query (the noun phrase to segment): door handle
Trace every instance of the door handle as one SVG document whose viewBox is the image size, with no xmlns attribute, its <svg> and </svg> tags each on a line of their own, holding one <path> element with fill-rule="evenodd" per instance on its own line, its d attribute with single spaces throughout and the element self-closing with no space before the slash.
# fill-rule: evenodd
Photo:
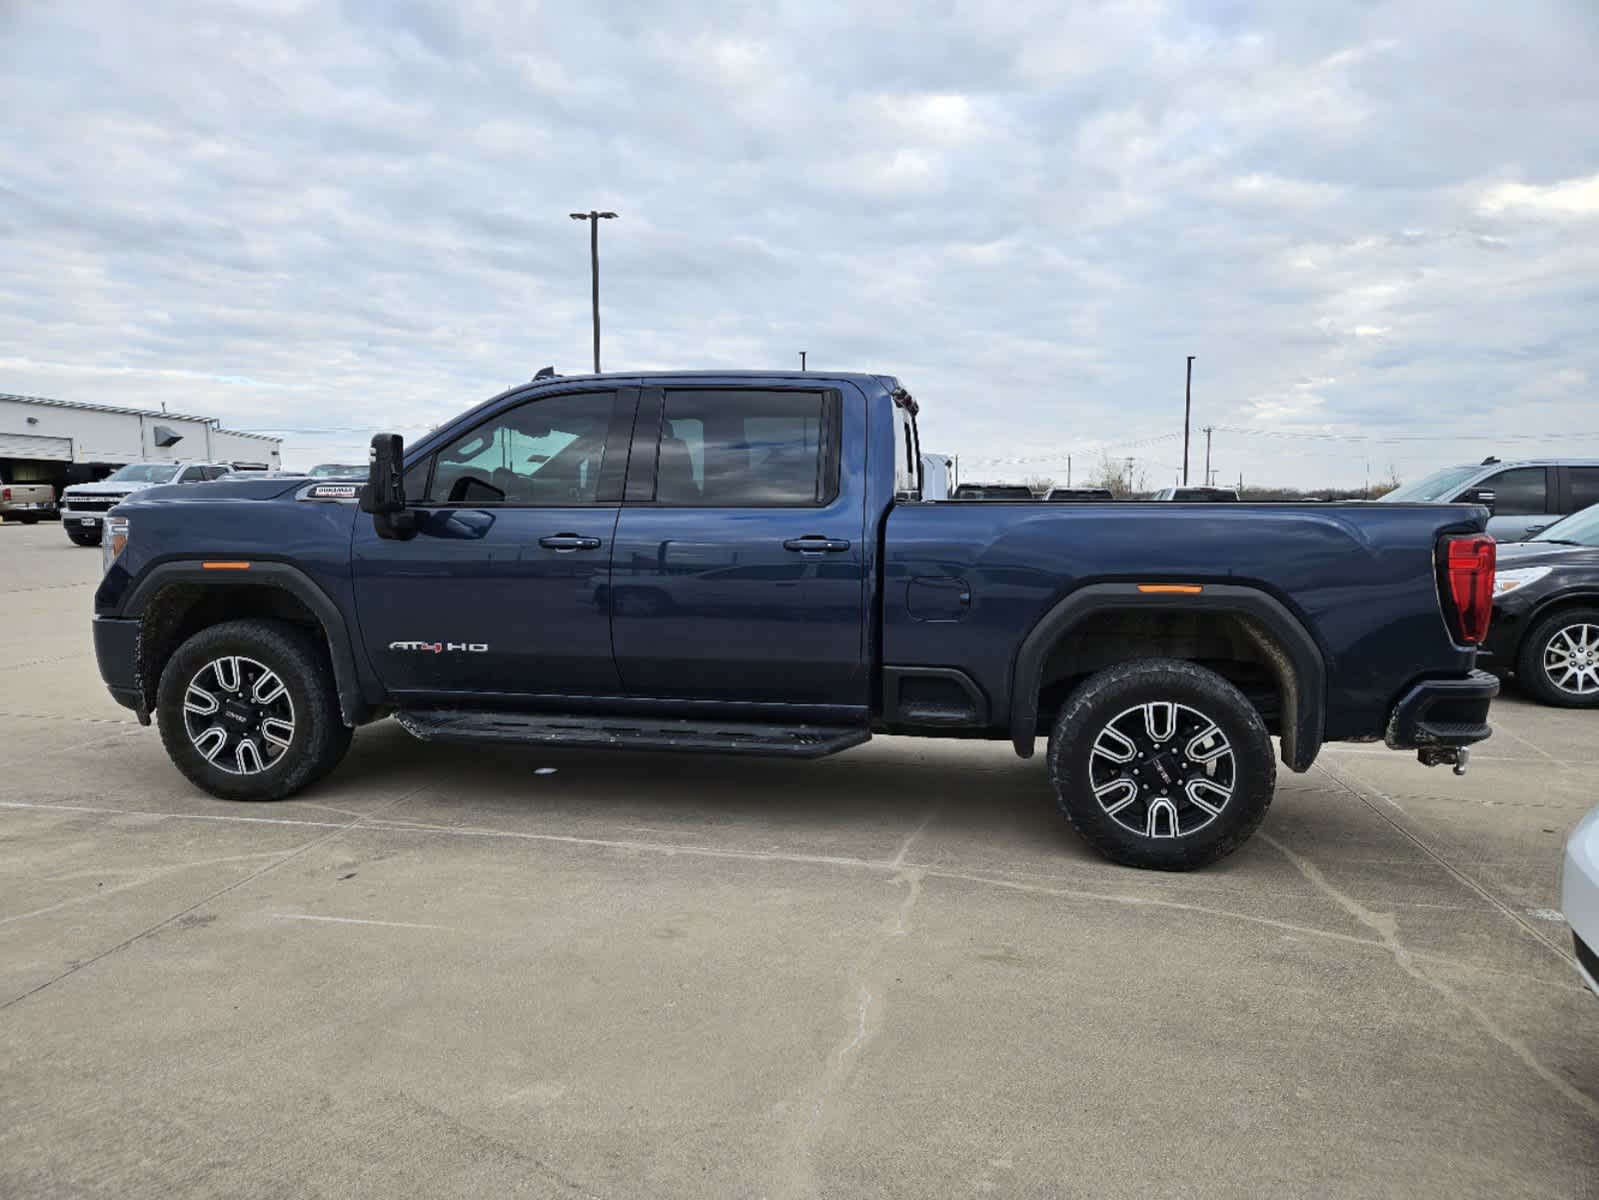
<svg viewBox="0 0 1599 1200">
<path fill-rule="evenodd" d="M 849 540 L 828 538 L 820 535 L 808 535 L 803 537 L 784 540 L 783 546 L 785 550 L 811 555 L 815 555 L 828 552 L 837 553 L 847 551 L 851 544 Z"/>
<path fill-rule="evenodd" d="M 601 547 L 601 538 L 564 533 L 541 537 L 538 542 L 542 547 L 564 553 L 580 550 L 591 550 Z"/>
</svg>

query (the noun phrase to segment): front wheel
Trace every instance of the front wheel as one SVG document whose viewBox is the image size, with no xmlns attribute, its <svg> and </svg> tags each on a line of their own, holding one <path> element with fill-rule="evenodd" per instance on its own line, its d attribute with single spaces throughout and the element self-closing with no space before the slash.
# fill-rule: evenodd
<svg viewBox="0 0 1599 1200">
<path fill-rule="evenodd" d="M 162 740 L 172 761 L 191 782 L 222 799 L 264 801 L 285 799 L 326 775 L 341 760 L 351 740 L 351 731 L 342 721 L 332 671 L 323 648 L 298 627 L 285 622 L 249 619 L 225 622 L 202 630 L 179 646 L 163 670 L 158 689 L 156 715 Z"/>
<path fill-rule="evenodd" d="M 1048 761 L 1060 808 L 1078 833 L 1105 856 L 1124 865 L 1165 870 L 1189 870 L 1215 862 L 1242 846 L 1263 821 L 1275 790 L 1275 766 L 1270 739 L 1260 715 L 1239 690 L 1215 672 L 1181 660 L 1147 659 L 1120 664 L 1090 677 L 1073 692 L 1058 715 L 1049 742 Z"/>
<path fill-rule="evenodd" d="M 1599 707 L 1599 608 L 1575 608 L 1558 612 L 1539 622 L 1524 639 L 1517 658 L 1517 680 L 1535 698 L 1545 704 L 1564 707 Z"/>
</svg>

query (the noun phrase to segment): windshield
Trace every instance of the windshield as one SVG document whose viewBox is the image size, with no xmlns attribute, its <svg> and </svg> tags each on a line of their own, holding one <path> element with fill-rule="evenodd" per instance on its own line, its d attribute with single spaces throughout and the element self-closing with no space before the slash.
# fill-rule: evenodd
<svg viewBox="0 0 1599 1200">
<path fill-rule="evenodd" d="M 178 471 L 177 465 L 167 464 L 136 463 L 124 466 L 107 477 L 107 481 L 120 482 L 162 483 L 169 482 Z"/>
<path fill-rule="evenodd" d="M 367 467 L 341 464 L 321 464 L 312 468 L 308 475 L 312 478 L 345 478 L 360 477 L 367 474 Z"/>
<path fill-rule="evenodd" d="M 1529 540 L 1535 542 L 1565 542 L 1591 546 L 1599 546 L 1599 503 L 1571 515 L 1553 524 Z"/>
<path fill-rule="evenodd" d="M 1450 498 L 1461 485 L 1482 469 L 1479 464 L 1440 469 L 1414 483 L 1402 486 L 1379 498 L 1384 502 L 1436 502 Z"/>
</svg>

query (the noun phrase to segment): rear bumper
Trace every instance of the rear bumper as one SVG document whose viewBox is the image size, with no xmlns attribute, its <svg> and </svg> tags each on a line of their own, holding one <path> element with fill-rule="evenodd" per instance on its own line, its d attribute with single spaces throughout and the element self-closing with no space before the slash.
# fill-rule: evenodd
<svg viewBox="0 0 1599 1200">
<path fill-rule="evenodd" d="M 1473 670 L 1466 677 L 1425 680 L 1412 686 L 1399 701 L 1390 716 L 1385 736 L 1386 745 L 1395 749 L 1461 748 L 1488 739 L 1492 731 L 1487 719 L 1489 708 L 1500 687 L 1499 679 L 1485 671 Z"/>
<path fill-rule="evenodd" d="M 96 616 L 92 620 L 93 638 L 97 663 L 101 676 L 112 696 L 119 704 L 139 711 L 142 720 L 143 693 L 138 685 L 137 666 L 137 648 L 141 621 Z"/>
</svg>

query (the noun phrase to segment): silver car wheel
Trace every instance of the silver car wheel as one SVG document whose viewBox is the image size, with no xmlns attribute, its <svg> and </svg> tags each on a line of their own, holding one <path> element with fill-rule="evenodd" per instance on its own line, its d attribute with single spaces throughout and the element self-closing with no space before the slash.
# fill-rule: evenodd
<svg viewBox="0 0 1599 1200">
<path fill-rule="evenodd" d="M 1552 685 L 1561 691 L 1572 695 L 1589 696 L 1599 693 L 1599 625 L 1579 621 L 1559 629 L 1545 645 L 1542 658 L 1544 672 Z"/>
<path fill-rule="evenodd" d="M 1090 789 L 1105 814 L 1131 833 L 1150 838 L 1176 838 L 1194 834 L 1216 820 L 1231 799 L 1238 779 L 1233 747 L 1214 720 L 1190 706 L 1172 702 L 1149 702 L 1125 710 L 1105 724 L 1094 740 L 1088 763 Z"/>
<path fill-rule="evenodd" d="M 255 775 L 273 766 L 292 745 L 295 733 L 295 710 L 288 689 L 279 676 L 259 661 L 241 656 L 223 656 L 207 663 L 194 674 L 183 695 L 183 716 L 187 737 L 201 756 L 218 769 L 233 775 Z"/>
</svg>

